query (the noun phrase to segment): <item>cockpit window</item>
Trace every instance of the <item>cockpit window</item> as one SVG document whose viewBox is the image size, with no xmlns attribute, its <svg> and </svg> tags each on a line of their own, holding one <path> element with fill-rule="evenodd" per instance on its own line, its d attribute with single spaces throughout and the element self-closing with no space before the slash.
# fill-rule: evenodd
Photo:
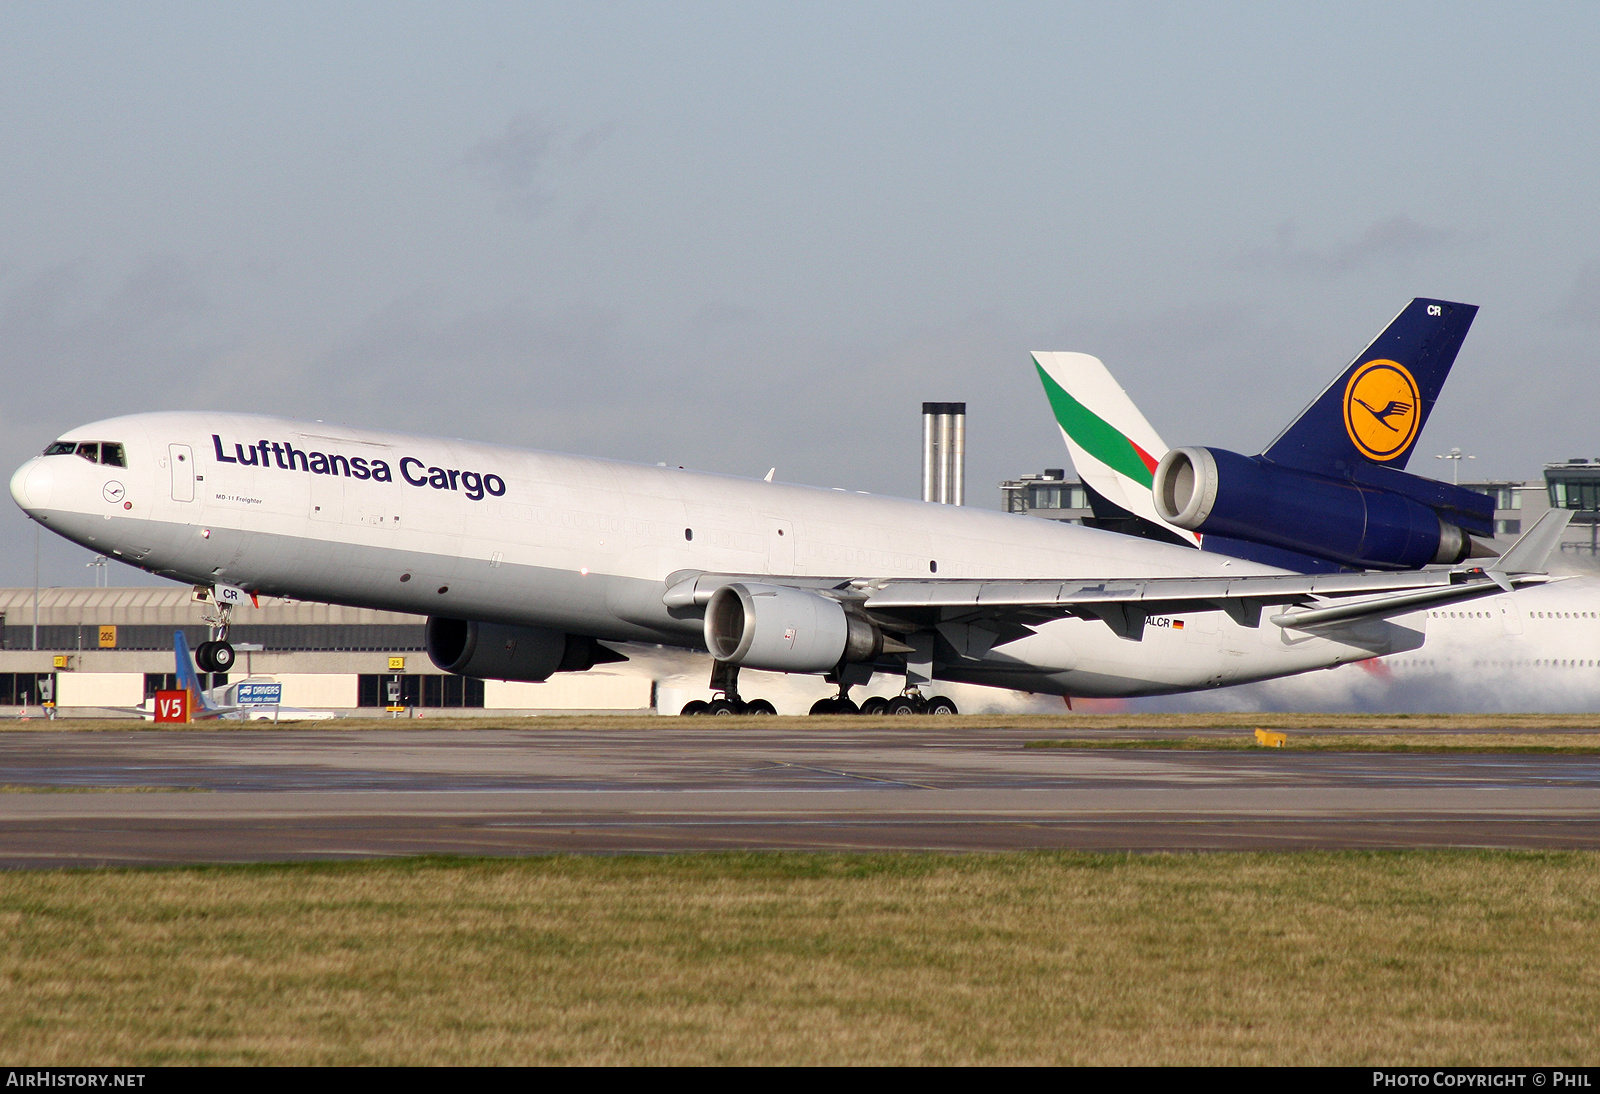
<svg viewBox="0 0 1600 1094">
<path fill-rule="evenodd" d="M 75 454 L 93 463 L 119 467 L 127 467 L 123 444 L 116 442 L 76 442 L 59 440 L 50 444 L 44 451 L 43 456 Z"/>
</svg>

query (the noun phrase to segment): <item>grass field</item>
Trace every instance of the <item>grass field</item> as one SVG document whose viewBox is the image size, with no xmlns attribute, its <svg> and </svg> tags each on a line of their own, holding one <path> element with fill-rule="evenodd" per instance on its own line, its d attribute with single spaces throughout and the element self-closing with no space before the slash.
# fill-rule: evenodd
<svg viewBox="0 0 1600 1094">
<path fill-rule="evenodd" d="M 1409 852 L 1270 855 L 711 855 L 402 862 L 114 871 L 43 871 L 0 874 L 0 1042 L 16 1064 L 283 1063 L 1213 1063 L 1460 1064 L 1593 1063 L 1600 1051 L 1600 854 Z"/>
</svg>

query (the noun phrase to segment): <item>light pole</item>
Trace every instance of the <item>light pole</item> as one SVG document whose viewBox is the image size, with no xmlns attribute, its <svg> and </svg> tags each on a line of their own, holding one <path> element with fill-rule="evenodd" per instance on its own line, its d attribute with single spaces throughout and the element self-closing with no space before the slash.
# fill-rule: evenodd
<svg viewBox="0 0 1600 1094">
<path fill-rule="evenodd" d="M 98 588 L 105 587 L 108 577 L 107 571 L 108 557 L 104 555 L 98 555 L 85 564 L 86 568 L 94 568 L 95 572 L 94 579 L 94 587 Z"/>
<path fill-rule="evenodd" d="M 1451 461 L 1452 477 L 1452 485 L 1459 485 L 1459 473 L 1460 461 L 1465 460 L 1476 459 L 1476 455 L 1464 455 L 1459 447 L 1452 447 L 1447 455 L 1434 455 L 1436 459 Z"/>
</svg>

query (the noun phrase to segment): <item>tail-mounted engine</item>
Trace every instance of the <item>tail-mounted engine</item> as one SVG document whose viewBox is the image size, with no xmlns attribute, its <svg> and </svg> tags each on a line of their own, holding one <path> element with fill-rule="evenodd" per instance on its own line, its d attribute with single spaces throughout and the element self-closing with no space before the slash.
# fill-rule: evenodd
<svg viewBox="0 0 1600 1094">
<path fill-rule="evenodd" d="M 1417 568 L 1434 563 L 1456 563 L 1467 557 L 1474 544 L 1459 525 L 1440 517 L 1435 509 L 1396 491 L 1313 474 L 1220 449 L 1185 446 L 1168 451 L 1155 470 L 1153 484 L 1156 510 L 1165 521 L 1191 531 L 1248 540 L 1364 568 Z M 1402 487 L 1444 491 L 1452 488 L 1398 472 Z M 1427 487 L 1410 487 L 1407 479 Z"/>
</svg>

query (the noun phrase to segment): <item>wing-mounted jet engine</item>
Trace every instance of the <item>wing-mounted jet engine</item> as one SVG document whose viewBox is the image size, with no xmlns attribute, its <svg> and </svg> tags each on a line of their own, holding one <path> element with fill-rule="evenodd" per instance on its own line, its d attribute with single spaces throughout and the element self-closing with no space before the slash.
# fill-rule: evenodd
<svg viewBox="0 0 1600 1094">
<path fill-rule="evenodd" d="M 873 662 L 884 650 L 884 637 L 880 629 L 861 615 L 848 613 L 839 600 L 812 591 L 777 585 L 743 582 L 727 584 L 715 590 L 705 608 L 704 629 L 707 647 L 717 659 L 750 668 L 787 672 L 830 672 L 841 663 Z"/>
<path fill-rule="evenodd" d="M 542 682 L 557 672 L 582 672 L 598 664 L 628 660 L 625 656 L 598 643 L 592 638 L 536 627 L 509 625 L 429 616 L 426 626 L 426 649 L 431 660 L 440 670 L 465 676 L 527 682 Z"/>
<path fill-rule="evenodd" d="M 1405 569 L 1495 554 L 1471 538 L 1493 536 L 1493 499 L 1480 493 L 1403 471 L 1476 314 L 1475 306 L 1428 299 L 1413 300 L 1262 454 L 1251 457 L 1217 448 L 1185 447 L 1169 450 L 1098 359 L 1077 353 L 1035 353 L 1035 363 L 1076 466 L 1097 505 L 1116 512 L 1122 526 L 1137 523 L 1155 538 L 1194 543 L 1206 550 L 1307 572 L 1344 568 Z"/>
</svg>

